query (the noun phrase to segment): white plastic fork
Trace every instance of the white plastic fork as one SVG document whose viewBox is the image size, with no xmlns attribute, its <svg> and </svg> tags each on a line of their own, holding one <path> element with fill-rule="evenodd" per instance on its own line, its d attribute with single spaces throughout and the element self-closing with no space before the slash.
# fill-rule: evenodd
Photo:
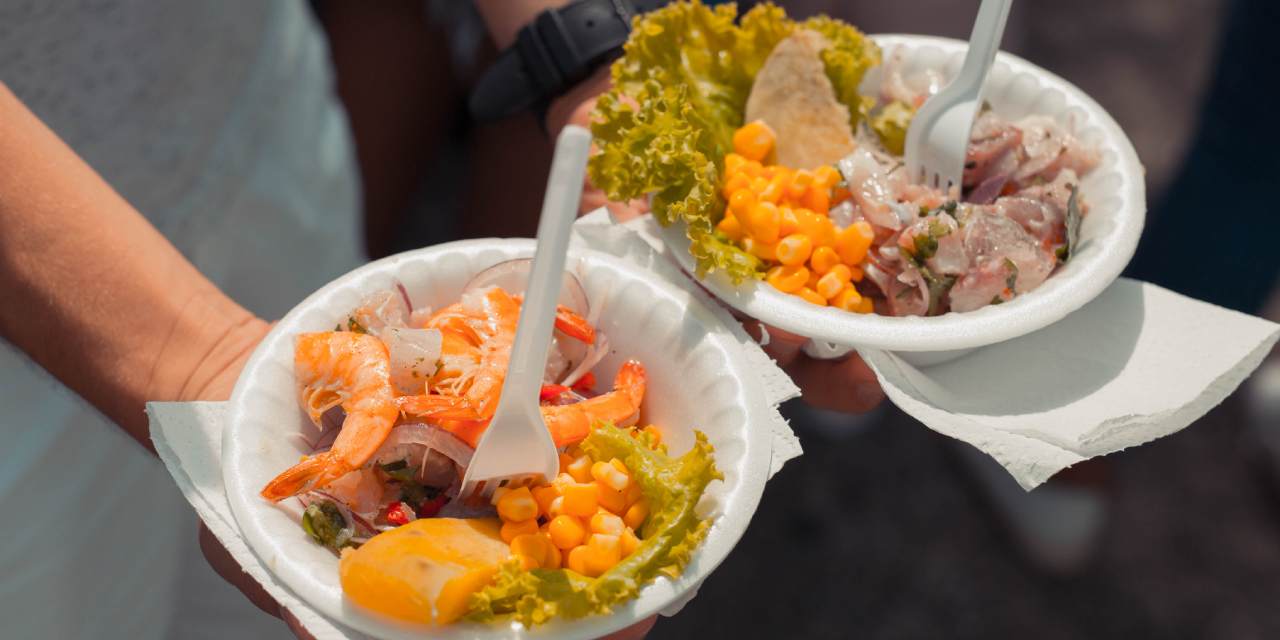
<svg viewBox="0 0 1280 640">
<path fill-rule="evenodd" d="M 905 144 L 905 165 L 911 180 L 950 193 L 953 187 L 958 191 L 961 186 L 966 151 L 969 141 L 971 129 L 981 104 L 984 83 L 999 48 L 1012 0 L 983 0 L 979 8 L 962 68 L 954 80 L 920 107 L 908 128 Z"/>
<path fill-rule="evenodd" d="M 567 255 L 572 225 L 577 213 L 591 137 L 585 129 L 570 125 L 558 136 L 537 233 L 537 245 L 525 291 L 509 362 L 497 408 L 481 438 L 464 476 L 459 498 L 465 503 L 490 498 L 497 487 L 521 485 L 555 477 L 559 467 L 558 454 L 541 414 L 539 397 Z"/>
</svg>

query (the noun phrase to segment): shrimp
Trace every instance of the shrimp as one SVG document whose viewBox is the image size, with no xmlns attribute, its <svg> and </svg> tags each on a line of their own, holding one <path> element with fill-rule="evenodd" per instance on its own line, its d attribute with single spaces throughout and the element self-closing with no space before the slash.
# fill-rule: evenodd
<svg viewBox="0 0 1280 640">
<path fill-rule="evenodd" d="M 295 373 L 299 382 L 303 407 L 315 423 L 328 408 L 340 405 L 347 413 L 341 429 L 330 450 L 308 458 L 278 475 L 263 488 L 261 495 L 269 500 L 277 501 L 310 489 L 324 486 L 344 475 L 363 466 L 383 443 L 399 415 L 390 376 L 390 361 L 387 347 L 375 336 L 351 332 L 325 332 L 299 335 L 295 348 Z"/>
<path fill-rule="evenodd" d="M 624 364 L 615 378 L 613 391 L 573 404 L 541 407 L 542 416 L 557 448 L 574 444 L 589 435 L 592 426 L 601 421 L 629 427 L 637 422 L 647 383 L 646 371 L 638 361 L 631 360 Z M 474 448 L 488 425 L 489 417 L 481 417 L 477 414 L 474 419 L 459 418 L 432 419 L 433 423 L 455 435 Z M 411 418 L 434 418 L 439 416 L 441 408 L 448 406 L 447 402 L 434 395 L 401 396 L 398 400 L 400 409 Z"/>
<path fill-rule="evenodd" d="M 443 309 L 428 320 L 427 326 L 442 332 L 441 366 L 431 381 L 431 386 L 445 396 L 458 396 L 466 399 L 480 419 L 486 420 L 493 415 L 505 376 L 520 311 L 520 299 L 497 287 L 464 294 L 463 300 Z M 587 321 L 567 308 L 560 305 L 557 311 L 556 327 L 570 337 L 591 344 L 595 339 L 595 331 Z M 432 407 L 454 411 L 458 405 L 443 406 L 449 401 L 434 399 Z"/>
</svg>

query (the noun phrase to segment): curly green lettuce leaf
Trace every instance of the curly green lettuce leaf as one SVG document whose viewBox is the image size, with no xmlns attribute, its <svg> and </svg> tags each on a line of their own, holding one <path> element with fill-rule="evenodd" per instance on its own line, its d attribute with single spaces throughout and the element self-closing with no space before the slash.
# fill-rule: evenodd
<svg viewBox="0 0 1280 640">
<path fill-rule="evenodd" d="M 636 551 L 601 576 L 592 579 L 564 569 L 544 569 L 522 570 L 515 561 L 503 564 L 494 580 L 471 598 L 468 619 L 481 622 L 510 617 L 529 627 L 546 622 L 555 617 L 578 618 L 588 615 L 609 613 L 612 606 L 635 597 L 641 588 L 659 574 L 677 578 L 709 528 L 710 520 L 697 517 L 695 508 L 709 482 L 724 478 L 714 465 L 713 450 L 704 434 L 697 432 L 695 446 L 678 459 L 651 449 L 641 440 L 611 425 L 600 425 L 580 445 L 583 451 L 596 459 L 618 458 L 625 463 L 639 484 L 652 512 L 639 533 L 643 540 Z"/>
<path fill-rule="evenodd" d="M 849 105 L 855 124 L 872 106 L 855 92 L 866 70 L 880 61 L 879 49 L 854 28 L 822 16 L 799 24 L 788 19 L 782 9 L 767 2 L 753 7 L 735 25 L 736 5 L 728 4 L 710 7 L 696 1 L 676 3 L 637 18 L 623 55 L 612 67 L 613 88 L 599 99 L 594 112 L 592 130 L 598 150 L 588 165 L 592 182 L 614 201 L 651 196 L 651 209 L 661 224 L 684 221 L 700 275 L 722 270 L 735 282 L 763 276 L 761 261 L 715 233 L 715 225 L 722 218 L 725 204 L 720 192 L 724 155 L 732 150 L 732 132 L 743 123 L 745 106 L 754 78 L 777 43 L 801 26 L 822 32 L 834 45 L 823 52 L 825 66 L 839 97 Z"/>
<path fill-rule="evenodd" d="M 906 132 L 915 113 L 915 109 L 903 102 L 896 100 L 884 106 L 875 114 L 869 118 L 868 123 L 871 129 L 875 132 L 886 149 L 891 153 L 897 155 L 902 155 L 904 151 Z"/>
</svg>

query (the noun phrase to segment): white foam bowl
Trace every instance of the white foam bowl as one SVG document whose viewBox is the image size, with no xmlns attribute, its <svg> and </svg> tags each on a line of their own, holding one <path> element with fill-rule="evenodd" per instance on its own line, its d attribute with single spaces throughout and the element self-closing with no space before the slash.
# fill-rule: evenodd
<svg viewBox="0 0 1280 640">
<path fill-rule="evenodd" d="M 310 540 L 294 517 L 257 495 L 268 481 L 308 452 L 293 434 L 315 433 L 298 404 L 292 363 L 295 336 L 301 332 L 331 330 L 368 293 L 393 287 L 396 278 L 405 285 L 414 303 L 438 308 L 456 301 L 470 276 L 501 261 L 533 255 L 533 241 L 488 239 L 450 243 L 400 254 L 366 265 L 330 283 L 306 299 L 280 321 L 254 353 L 238 381 L 231 402 L 230 420 L 223 438 L 223 477 L 236 522 L 252 550 L 275 576 L 303 600 L 333 620 L 382 638 L 492 638 L 525 637 L 590 638 L 617 631 L 658 612 L 708 576 L 740 539 L 760 499 L 771 459 L 765 395 L 757 376 L 751 375 L 738 343 L 706 306 L 682 289 L 611 255 L 590 251 L 570 251 L 569 269 L 576 269 L 592 305 L 604 305 L 597 326 L 609 336 L 610 353 L 595 370 L 602 384 L 608 384 L 624 360 L 637 357 L 648 370 L 648 387 L 642 409 L 642 419 L 660 425 L 671 453 L 678 456 L 692 447 L 694 427 L 706 433 L 715 448 L 716 463 L 726 478 L 709 486 L 698 513 L 715 518 L 707 536 L 678 580 L 659 578 L 610 615 L 549 623 L 530 632 L 517 624 L 495 625 L 459 624 L 447 627 L 412 627 L 373 616 L 344 600 L 339 582 L 337 557 Z"/>
<path fill-rule="evenodd" d="M 836 346 L 898 351 L 914 363 L 922 365 L 949 359 L 974 348 L 1008 340 L 1050 325 L 1094 299 L 1120 275 L 1136 249 L 1146 213 L 1144 171 L 1128 138 L 1105 110 L 1081 90 L 1061 78 L 1016 56 L 1000 51 L 988 79 L 984 96 L 999 115 L 1012 119 L 1040 113 L 1072 125 L 1079 138 L 1101 150 L 1102 163 L 1080 181 L 1080 192 L 1090 207 L 1081 227 L 1081 243 L 1070 260 L 1038 288 L 1006 303 L 964 313 L 950 313 L 934 317 L 897 317 L 857 314 L 814 305 L 755 280 L 736 285 L 722 273 L 712 274 L 701 281 L 713 294 L 742 313 L 779 328 Z M 905 74 L 924 69 L 941 70 L 950 79 L 960 67 L 968 44 L 957 40 L 914 35 L 874 35 L 874 40 L 882 47 L 886 59 L 896 51 L 903 56 Z M 683 223 L 663 228 L 662 237 L 687 272 L 693 274 L 695 266 Z M 861 90 L 874 94 L 881 78 L 879 67 L 866 76 Z"/>
</svg>

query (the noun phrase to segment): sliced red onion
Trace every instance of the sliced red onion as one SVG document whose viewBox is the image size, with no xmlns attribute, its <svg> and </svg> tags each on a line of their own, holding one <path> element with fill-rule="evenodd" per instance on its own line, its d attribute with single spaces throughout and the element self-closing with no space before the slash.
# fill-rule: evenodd
<svg viewBox="0 0 1280 640">
<path fill-rule="evenodd" d="M 499 263 L 482 271 L 473 277 L 464 288 L 464 292 L 496 286 L 513 295 L 523 293 L 527 285 L 528 275 L 532 259 L 514 259 Z M 566 270 L 558 302 L 584 317 L 590 308 L 587 296 L 577 277 Z"/>
<path fill-rule="evenodd" d="M 426 380 L 435 373 L 442 349 L 442 336 L 440 330 L 428 329 L 387 328 L 380 337 L 387 346 L 390 354 L 390 370 L 392 382 L 403 395 L 426 393 Z"/>
<path fill-rule="evenodd" d="M 394 279 L 395 285 L 405 304 L 407 315 L 412 315 L 414 308 L 406 288 L 402 282 L 397 279 Z"/>
<path fill-rule="evenodd" d="M 591 345 L 581 362 L 559 383 L 567 386 L 571 386 L 580 380 L 585 374 L 593 369 L 609 352 L 609 342 L 606 334 L 597 331 L 595 344 Z"/>
<path fill-rule="evenodd" d="M 400 424 L 393 428 L 380 448 L 375 453 L 372 459 L 381 464 L 406 459 L 406 452 L 404 448 L 408 445 L 419 445 L 442 454 L 464 469 L 470 463 L 474 450 L 455 436 L 434 425 L 422 423 Z"/>
<path fill-rule="evenodd" d="M 1010 174 L 1005 173 L 988 177 L 972 190 L 966 198 L 967 202 L 978 204 L 990 204 L 996 200 L 1004 186 L 1010 178 Z"/>
</svg>

